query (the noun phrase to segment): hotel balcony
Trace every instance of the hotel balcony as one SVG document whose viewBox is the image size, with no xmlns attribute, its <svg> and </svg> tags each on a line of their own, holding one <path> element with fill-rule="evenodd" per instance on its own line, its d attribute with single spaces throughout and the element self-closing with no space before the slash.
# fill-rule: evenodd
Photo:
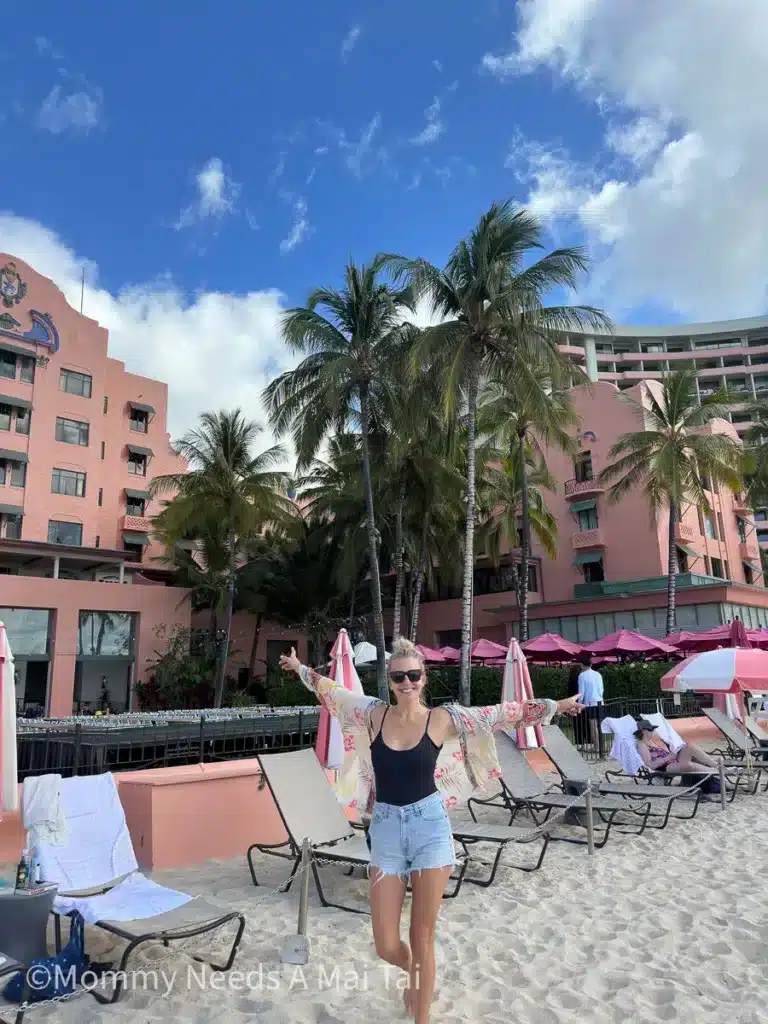
<svg viewBox="0 0 768 1024">
<path fill-rule="evenodd" d="M 121 531 L 148 535 L 152 532 L 153 519 L 146 517 L 124 515 L 120 522 L 120 527 Z"/>
<path fill-rule="evenodd" d="M 607 487 L 597 477 L 590 479 L 581 481 L 573 479 L 565 482 L 565 496 L 567 500 L 585 495 L 603 493 Z"/>
<path fill-rule="evenodd" d="M 733 496 L 733 509 L 735 514 L 746 515 L 750 515 L 752 511 L 746 491 Z"/>
<path fill-rule="evenodd" d="M 583 548 L 601 547 L 605 546 L 602 530 L 598 528 L 590 530 L 582 531 L 572 535 L 572 545 L 575 550 L 585 549 Z"/>
<path fill-rule="evenodd" d="M 694 528 L 684 523 L 678 522 L 676 525 L 675 532 L 676 540 L 684 543 L 694 540 L 696 535 Z"/>
<path fill-rule="evenodd" d="M 745 541 L 740 543 L 739 548 L 740 559 L 744 562 L 753 562 L 755 561 L 759 563 L 760 559 L 760 546 L 756 537 L 750 537 Z"/>
</svg>

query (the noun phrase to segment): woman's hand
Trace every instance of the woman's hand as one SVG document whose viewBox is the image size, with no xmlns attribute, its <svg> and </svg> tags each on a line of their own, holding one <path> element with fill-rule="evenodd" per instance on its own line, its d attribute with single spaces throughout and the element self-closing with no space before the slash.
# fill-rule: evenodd
<svg viewBox="0 0 768 1024">
<path fill-rule="evenodd" d="M 299 675 L 300 673 L 301 664 L 296 655 L 295 649 L 291 648 L 290 655 L 280 655 L 279 663 L 281 670 Z"/>
<path fill-rule="evenodd" d="M 576 695 L 557 702 L 557 713 L 572 716 L 576 716 L 583 710 L 583 706 L 579 702 L 583 694 Z"/>
</svg>

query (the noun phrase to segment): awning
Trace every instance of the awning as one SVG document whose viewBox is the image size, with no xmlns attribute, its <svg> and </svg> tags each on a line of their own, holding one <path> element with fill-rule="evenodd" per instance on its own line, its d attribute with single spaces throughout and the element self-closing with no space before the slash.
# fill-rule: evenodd
<svg viewBox="0 0 768 1024">
<path fill-rule="evenodd" d="M 129 543 L 141 545 L 149 545 L 149 537 L 147 533 L 131 532 L 127 531 L 123 533 L 123 540 Z"/>
<path fill-rule="evenodd" d="M 755 574 L 763 575 L 764 571 L 761 566 L 754 563 L 748 562 L 744 562 L 743 564 L 751 569 Z"/>
<path fill-rule="evenodd" d="M 600 562 L 604 554 L 600 551 L 586 551 L 578 553 L 575 557 L 572 564 L 575 566 Z"/>
<path fill-rule="evenodd" d="M 4 404 L 23 409 L 30 409 L 34 408 L 32 402 L 25 399 L 4 395 L 0 395 L 0 404 Z"/>
<path fill-rule="evenodd" d="M 694 550 L 682 544 L 678 543 L 676 546 L 678 550 L 683 552 L 687 556 L 694 559 L 699 559 L 703 556 Z"/>
<path fill-rule="evenodd" d="M 13 515 L 23 515 L 23 507 L 7 504 L 0 504 L 0 513 L 4 514 Z"/>
<path fill-rule="evenodd" d="M 125 493 L 127 497 L 142 500 L 150 500 L 150 494 L 148 491 L 125 488 Z"/>
<path fill-rule="evenodd" d="M 145 412 L 149 414 L 154 415 L 156 410 L 151 405 L 139 403 L 140 402 L 129 401 L 128 404 L 132 409 L 139 411 Z"/>
<path fill-rule="evenodd" d="M 136 445 L 131 444 L 127 444 L 127 448 L 130 453 L 137 455 L 142 455 L 148 457 L 153 457 L 153 451 L 149 448 L 143 447 Z"/>
<path fill-rule="evenodd" d="M 574 503 L 570 506 L 570 511 L 574 513 L 595 509 L 597 505 L 597 499 L 592 499 L 590 500 L 586 500 Z"/>
<path fill-rule="evenodd" d="M 28 456 L 25 452 L 20 452 L 4 449 L 0 449 L 0 461 L 9 461 L 23 463 L 28 463 Z"/>
<path fill-rule="evenodd" d="M 14 345 L 4 339 L 0 339 L 0 350 L 18 355 L 25 356 L 31 359 L 35 359 L 35 353 L 20 346 Z"/>
</svg>

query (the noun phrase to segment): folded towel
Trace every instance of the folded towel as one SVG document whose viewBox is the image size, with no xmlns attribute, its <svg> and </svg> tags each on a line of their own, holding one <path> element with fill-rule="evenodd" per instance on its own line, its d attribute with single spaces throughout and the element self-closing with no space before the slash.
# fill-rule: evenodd
<svg viewBox="0 0 768 1024">
<path fill-rule="evenodd" d="M 105 894 L 91 897 L 57 897 L 54 901 L 54 912 L 64 915 L 77 911 L 81 914 L 86 923 L 95 924 L 101 921 L 129 921 L 145 919 L 176 909 L 193 899 L 189 895 L 161 886 L 137 872 L 125 879 Z"/>
<path fill-rule="evenodd" d="M 661 713 L 655 713 L 644 716 L 652 724 L 657 726 L 656 732 L 659 737 L 669 748 L 675 754 L 685 746 L 685 742 Z"/>
<path fill-rule="evenodd" d="M 22 820 L 28 835 L 28 847 L 35 848 L 43 842 L 58 846 L 64 845 L 68 836 L 67 824 L 61 804 L 60 788 L 61 784 L 61 776 L 56 774 L 26 778 L 22 788 Z"/>
</svg>

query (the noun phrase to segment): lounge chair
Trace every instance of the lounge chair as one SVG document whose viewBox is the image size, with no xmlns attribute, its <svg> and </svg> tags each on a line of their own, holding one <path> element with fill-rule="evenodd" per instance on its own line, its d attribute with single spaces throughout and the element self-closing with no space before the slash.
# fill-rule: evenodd
<svg viewBox="0 0 768 1024">
<path fill-rule="evenodd" d="M 95 998 L 103 1004 L 116 1003 L 123 992 L 128 960 L 137 947 L 149 942 L 161 942 L 165 945 L 213 932 L 232 922 L 237 922 L 237 928 L 227 961 L 220 966 L 198 956 L 192 958 L 209 965 L 216 971 L 228 972 L 233 964 L 245 926 L 244 915 L 213 904 L 201 897 L 193 897 L 158 885 L 140 873 L 113 775 L 106 774 L 61 780 L 60 801 L 68 832 L 63 843 L 38 842 L 36 848 L 44 880 L 57 883 L 58 891 L 53 910 L 57 951 L 61 950 L 61 917 L 78 912 L 90 924 L 128 942 L 115 973 L 115 986 L 110 996 L 91 989 Z"/>
<path fill-rule="evenodd" d="M 567 823 L 583 824 L 586 810 L 586 799 L 572 796 L 547 785 L 531 766 L 513 738 L 504 732 L 498 732 L 495 737 L 498 757 L 501 769 L 501 791 L 490 798 L 469 798 L 468 806 L 472 819 L 477 821 L 474 806 L 502 807 L 510 811 L 510 826 L 520 811 L 526 811 L 537 825 L 547 822 L 552 814 L 570 808 L 572 814 Z M 595 835 L 595 847 L 600 848 L 607 843 L 612 826 L 622 833 L 642 834 L 647 826 L 651 808 L 649 802 L 629 807 L 623 800 L 596 794 L 592 802 L 593 815 L 597 816 Z M 585 846 L 586 840 L 558 834 L 550 838 Z M 619 814 L 631 816 L 629 821 L 616 820 Z"/>
<path fill-rule="evenodd" d="M 745 733 L 723 712 L 716 708 L 706 708 L 703 712 L 717 728 L 726 740 L 730 752 L 737 754 L 742 758 L 749 754 L 756 760 L 762 760 L 768 758 L 768 743 L 759 743 L 751 736 Z"/>
<path fill-rule="evenodd" d="M 747 715 L 744 725 L 747 731 L 755 743 L 757 750 L 768 750 L 768 732 L 762 728 L 756 719 L 752 715 Z"/>
<path fill-rule="evenodd" d="M 561 775 L 566 789 L 585 785 L 590 781 L 596 786 L 600 795 L 615 796 L 633 800 L 652 800 L 649 828 L 664 829 L 671 817 L 687 820 L 695 817 L 700 803 L 702 792 L 701 788 L 709 776 L 702 777 L 693 794 L 687 788 L 678 794 L 666 787 L 658 786 L 650 779 L 642 785 L 636 782 L 622 783 L 611 782 L 608 776 L 604 779 L 595 778 L 589 765 L 558 726 L 552 725 L 543 728 L 544 750 Z M 686 807 L 687 813 L 673 814 L 673 807 L 678 798 Z M 653 811 L 656 806 L 660 807 L 660 813 Z"/>
</svg>

